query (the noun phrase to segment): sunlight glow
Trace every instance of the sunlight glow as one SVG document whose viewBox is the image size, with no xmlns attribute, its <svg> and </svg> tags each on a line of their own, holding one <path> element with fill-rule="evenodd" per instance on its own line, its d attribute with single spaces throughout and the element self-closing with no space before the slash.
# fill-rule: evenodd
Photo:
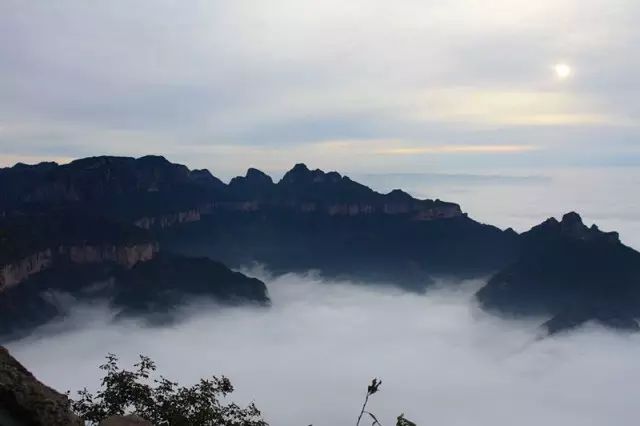
<svg viewBox="0 0 640 426">
<path fill-rule="evenodd" d="M 556 75 L 558 79 L 563 80 L 564 80 L 568 78 L 572 75 L 572 70 L 570 66 L 564 63 L 559 63 L 553 66 Z"/>
</svg>

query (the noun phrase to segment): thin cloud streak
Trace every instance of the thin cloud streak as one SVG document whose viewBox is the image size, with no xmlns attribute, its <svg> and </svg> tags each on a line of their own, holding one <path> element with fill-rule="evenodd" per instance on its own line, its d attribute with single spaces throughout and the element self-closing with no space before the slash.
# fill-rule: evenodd
<svg viewBox="0 0 640 426">
<path fill-rule="evenodd" d="M 392 155 L 412 155 L 416 154 L 441 153 L 453 154 L 458 153 L 513 153 L 530 151 L 539 149 L 539 147 L 524 145 L 446 145 L 444 146 L 420 147 L 403 147 L 386 149 L 375 151 L 377 154 Z"/>
</svg>

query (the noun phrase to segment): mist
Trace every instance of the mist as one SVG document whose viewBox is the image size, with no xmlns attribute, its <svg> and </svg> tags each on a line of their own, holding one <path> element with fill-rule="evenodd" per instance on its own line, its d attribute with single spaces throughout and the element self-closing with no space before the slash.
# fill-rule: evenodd
<svg viewBox="0 0 640 426">
<path fill-rule="evenodd" d="M 272 426 L 354 425 L 368 384 L 374 376 L 384 380 L 379 392 L 370 399 L 369 409 L 378 416 L 383 425 L 392 425 L 400 413 L 420 425 L 565 425 L 635 425 L 640 414 L 636 391 L 640 389 L 640 336 L 617 333 L 594 326 L 551 338 L 540 339 L 540 319 L 518 320 L 501 319 L 481 311 L 474 302 L 473 293 L 484 281 L 444 282 L 423 294 L 408 293 L 390 286 L 324 280 L 316 273 L 271 276 L 261 267 L 243 271 L 266 281 L 273 303 L 270 308 L 222 307 L 207 301 L 194 301 L 181 312 L 182 320 L 169 327 L 149 327 L 137 321 L 112 321 L 114 313 L 101 304 L 76 304 L 67 318 L 44 327 L 29 337 L 6 346 L 42 381 L 59 390 L 98 389 L 100 373 L 97 368 L 108 352 L 119 354 L 123 366 L 130 366 L 140 353 L 150 356 L 158 364 L 158 373 L 184 384 L 192 384 L 201 377 L 225 374 L 237 388 L 231 399 L 242 404 L 254 401 Z"/>
</svg>

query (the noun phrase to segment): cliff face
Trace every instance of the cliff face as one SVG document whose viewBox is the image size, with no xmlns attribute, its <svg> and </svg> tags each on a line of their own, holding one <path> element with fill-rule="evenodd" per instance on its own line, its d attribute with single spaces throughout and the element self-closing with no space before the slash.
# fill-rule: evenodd
<svg viewBox="0 0 640 426">
<path fill-rule="evenodd" d="M 0 268 L 0 292 L 8 288 L 18 284 L 26 280 L 29 276 L 50 268 L 53 264 L 53 251 L 50 249 L 46 249 L 24 258 L 14 263 L 2 265 Z"/>
<path fill-rule="evenodd" d="M 10 287 L 20 284 L 34 274 L 47 270 L 54 266 L 56 262 L 67 261 L 75 264 L 114 263 L 128 269 L 140 262 L 144 262 L 153 259 L 158 251 L 158 244 L 153 242 L 120 246 L 114 245 L 88 245 L 60 246 L 54 249 L 46 249 L 12 263 L 3 265 L 0 269 L 0 292 Z"/>
<path fill-rule="evenodd" d="M 201 211 L 198 209 L 190 209 L 190 210 L 168 214 L 157 216 L 147 217 L 143 217 L 134 221 L 135 225 L 144 229 L 151 229 L 156 228 L 165 229 L 177 225 L 187 223 L 196 222 L 201 219 Z"/>
<path fill-rule="evenodd" d="M 94 263 L 114 263 L 128 269 L 140 262 L 150 261 L 158 251 L 158 244 L 154 242 L 123 246 L 116 246 L 112 245 L 98 246 L 83 246 L 61 247 L 57 253 L 73 263 L 81 264 Z"/>
<path fill-rule="evenodd" d="M 52 389 L 41 383 L 4 348 L 0 346 L 0 424 L 5 425 L 54 426 L 80 426 L 84 424 L 81 420 L 70 411 L 68 398 Z"/>
</svg>

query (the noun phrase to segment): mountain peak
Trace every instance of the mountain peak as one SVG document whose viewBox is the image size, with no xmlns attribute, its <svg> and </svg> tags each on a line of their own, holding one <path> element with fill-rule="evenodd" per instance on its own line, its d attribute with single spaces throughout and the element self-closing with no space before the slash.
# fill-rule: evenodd
<svg viewBox="0 0 640 426">
<path fill-rule="evenodd" d="M 572 211 L 563 215 L 561 223 L 566 226 L 572 226 L 583 225 L 582 219 L 580 215 L 577 213 Z"/>
<path fill-rule="evenodd" d="M 561 234 L 574 238 L 581 239 L 586 239 L 594 234 L 584 225 L 581 218 L 579 214 L 575 212 L 570 212 L 563 215 L 562 219 L 560 223 L 561 227 Z"/>
<path fill-rule="evenodd" d="M 298 163 L 294 165 L 294 166 L 290 171 L 290 172 L 299 173 L 308 172 L 311 170 L 303 163 Z"/>
<path fill-rule="evenodd" d="M 273 182 L 271 177 L 265 173 L 255 168 L 249 168 L 246 173 L 245 178 L 247 182 L 256 183 L 263 183 L 272 184 Z"/>
<path fill-rule="evenodd" d="M 284 175 L 281 181 L 283 183 L 300 183 L 301 180 L 304 180 L 310 176 L 311 172 L 307 166 L 303 163 L 298 163 L 290 170 Z"/>
<path fill-rule="evenodd" d="M 189 178 L 193 181 L 200 184 L 207 185 L 213 184 L 218 187 L 224 186 L 224 184 L 207 169 L 194 169 L 189 172 Z"/>
<path fill-rule="evenodd" d="M 137 159 L 137 161 L 144 162 L 142 163 L 161 164 L 165 165 L 168 164 L 172 164 L 171 162 L 167 160 L 164 156 L 158 155 L 147 155 Z"/>
<path fill-rule="evenodd" d="M 584 224 L 581 217 L 578 213 L 572 211 L 563 215 L 560 221 L 553 217 L 546 220 L 533 228 L 524 234 L 546 238 L 547 237 L 560 237 L 578 240 L 589 240 L 602 239 L 612 242 L 619 242 L 619 238 L 617 232 L 602 232 L 595 224 L 589 227 Z"/>
<path fill-rule="evenodd" d="M 410 200 L 412 199 L 411 195 L 404 191 L 400 189 L 394 189 L 387 194 L 387 197 L 389 197 L 394 200 Z"/>
</svg>

